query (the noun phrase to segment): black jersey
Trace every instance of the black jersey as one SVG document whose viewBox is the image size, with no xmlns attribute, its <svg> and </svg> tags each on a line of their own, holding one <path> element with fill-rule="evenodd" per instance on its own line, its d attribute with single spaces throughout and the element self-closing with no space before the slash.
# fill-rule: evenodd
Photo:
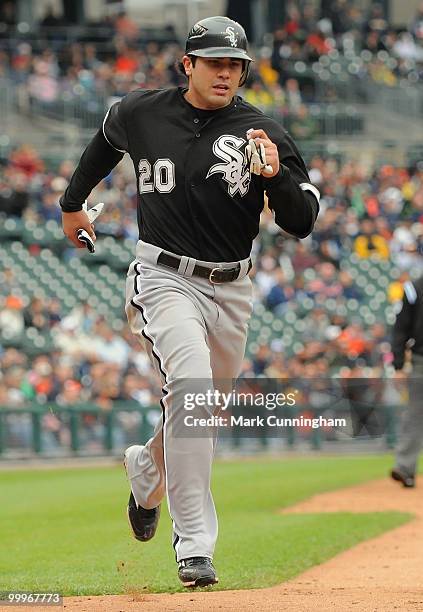
<svg viewBox="0 0 423 612">
<path fill-rule="evenodd" d="M 128 152 L 133 162 L 137 178 L 139 201 L 138 210 L 139 236 L 142 240 L 178 254 L 208 261 L 233 261 L 248 258 L 252 242 L 258 232 L 260 215 L 263 209 L 265 191 L 279 227 L 296 236 L 304 237 L 311 232 L 319 209 L 317 189 L 311 185 L 305 165 L 292 140 L 279 124 L 236 96 L 227 107 L 211 111 L 198 110 L 185 100 L 182 87 L 163 90 L 135 90 L 112 106 L 105 117 L 102 128 L 84 154 L 61 203 L 64 211 L 78 210 L 95 184 L 99 181 L 94 159 L 96 149 L 101 161 L 103 176 Z M 249 128 L 263 129 L 278 148 L 281 165 L 279 173 L 271 179 L 250 174 L 245 155 L 246 132 Z"/>
</svg>

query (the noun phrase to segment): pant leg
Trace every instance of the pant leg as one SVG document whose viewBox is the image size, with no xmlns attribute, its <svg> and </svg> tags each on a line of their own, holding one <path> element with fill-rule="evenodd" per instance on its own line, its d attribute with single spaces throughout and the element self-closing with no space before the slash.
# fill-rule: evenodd
<svg viewBox="0 0 423 612">
<path fill-rule="evenodd" d="M 218 309 L 218 318 L 216 326 L 209 331 L 209 341 L 214 387 L 222 393 L 229 394 L 235 387 L 235 382 L 240 373 L 244 357 L 248 333 L 248 323 L 252 310 L 252 284 L 250 278 L 247 276 L 240 280 L 216 287 L 215 302 Z M 214 451 L 216 450 L 217 440 L 217 434 L 214 439 Z"/>
<path fill-rule="evenodd" d="M 403 408 L 403 412 L 401 416 L 399 441 L 396 452 L 396 467 L 400 470 L 409 475 L 414 475 L 417 470 L 418 457 L 422 446 L 423 436 L 423 359 L 417 358 L 413 358 L 413 372 L 408 384 L 409 392 L 408 404 Z"/>
<path fill-rule="evenodd" d="M 218 319 L 214 328 L 209 331 L 209 341 L 213 378 L 216 386 L 229 388 L 229 382 L 238 377 L 240 373 L 244 357 L 248 332 L 248 323 L 252 310 L 252 284 L 250 278 L 247 276 L 240 280 L 230 283 L 219 285 L 216 288 L 215 302 L 218 309 Z"/>
<path fill-rule="evenodd" d="M 175 435 L 185 414 L 181 401 L 181 381 L 185 381 L 187 391 L 205 392 L 212 388 L 212 376 L 209 347 L 207 343 L 207 327 L 213 325 L 218 314 L 209 297 L 199 291 L 194 282 L 153 266 L 133 262 L 128 273 L 126 310 L 131 329 L 137 336 L 143 338 L 156 368 L 160 373 L 163 384 L 163 397 L 161 401 L 163 412 L 163 421 L 131 467 L 131 485 L 137 502 L 147 508 L 156 506 L 166 488 L 169 510 L 173 523 L 173 541 L 177 560 L 195 556 L 204 556 L 212 558 L 217 534 L 217 518 L 210 490 L 211 469 L 214 447 L 214 436 L 203 438 L 183 438 Z"/>
<path fill-rule="evenodd" d="M 401 419 L 400 434 L 396 454 L 396 467 L 401 471 L 409 475 L 415 475 L 417 468 L 417 464 L 418 458 L 422 444 L 423 428 L 423 421 L 422 406 L 405 406 Z"/>
</svg>

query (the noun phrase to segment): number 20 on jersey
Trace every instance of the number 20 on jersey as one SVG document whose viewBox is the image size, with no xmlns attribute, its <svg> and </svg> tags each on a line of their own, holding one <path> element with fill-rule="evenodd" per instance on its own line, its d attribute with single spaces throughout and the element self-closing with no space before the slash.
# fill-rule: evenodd
<svg viewBox="0 0 423 612">
<path fill-rule="evenodd" d="M 169 193 L 175 188 L 175 167 L 173 162 L 169 159 L 159 159 L 154 163 L 153 168 L 147 159 L 141 159 L 138 166 L 139 174 L 139 190 L 140 194 L 150 193 L 156 190 L 161 193 Z"/>
</svg>

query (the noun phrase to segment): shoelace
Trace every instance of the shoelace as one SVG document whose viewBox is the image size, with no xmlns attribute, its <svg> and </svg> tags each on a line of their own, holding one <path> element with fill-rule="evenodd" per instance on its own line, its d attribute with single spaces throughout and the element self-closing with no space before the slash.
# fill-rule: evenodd
<svg viewBox="0 0 423 612">
<path fill-rule="evenodd" d="M 205 564 L 211 564 L 211 560 L 208 558 L 196 557 L 189 559 L 183 560 L 184 562 L 184 566 L 189 566 Z"/>
<path fill-rule="evenodd" d="M 156 512 L 156 508 L 150 509 L 146 509 L 141 506 L 137 506 L 137 513 L 143 518 L 151 518 L 155 516 Z"/>
<path fill-rule="evenodd" d="M 157 508 L 150 509 L 146 509 L 136 503 L 134 496 L 131 493 L 131 498 L 129 504 L 133 509 L 135 509 L 140 518 L 144 518 L 146 519 L 154 517 L 156 512 Z"/>
</svg>

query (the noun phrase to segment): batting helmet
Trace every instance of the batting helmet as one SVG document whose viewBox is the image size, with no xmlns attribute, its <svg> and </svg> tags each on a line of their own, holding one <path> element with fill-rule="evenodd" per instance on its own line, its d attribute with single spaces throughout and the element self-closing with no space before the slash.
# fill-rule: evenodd
<svg viewBox="0 0 423 612">
<path fill-rule="evenodd" d="M 240 24 L 226 17 L 218 16 L 203 19 L 195 24 L 189 33 L 186 43 L 186 47 L 185 54 L 209 58 L 217 58 L 228 57 L 244 60 L 244 66 L 239 85 L 243 86 L 248 76 L 250 63 L 252 59 L 248 54 L 248 43 L 245 31 Z"/>
</svg>

